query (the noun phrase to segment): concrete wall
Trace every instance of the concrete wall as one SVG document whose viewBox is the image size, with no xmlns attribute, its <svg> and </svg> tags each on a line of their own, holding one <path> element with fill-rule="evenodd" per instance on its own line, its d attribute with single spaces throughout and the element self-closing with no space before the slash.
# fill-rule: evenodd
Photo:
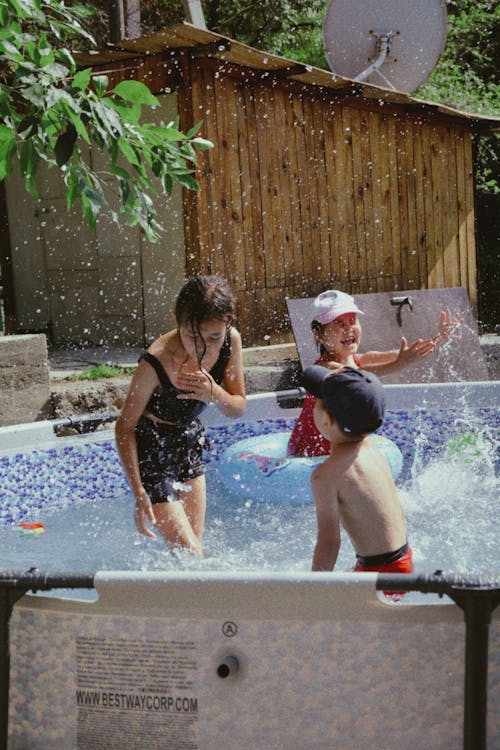
<svg viewBox="0 0 500 750">
<path fill-rule="evenodd" d="M 158 214 L 165 231 L 158 243 L 150 243 L 138 227 L 118 227 L 106 216 L 99 218 L 95 233 L 89 230 L 78 209 L 67 215 L 65 189 L 57 169 L 42 169 L 39 182 L 41 201 L 37 206 L 26 192 L 20 174 L 8 178 L 6 186 L 17 324 L 16 332 L 44 331 L 54 343 L 99 345 L 108 344 L 141 345 L 152 340 L 171 326 L 173 299 L 184 279 L 185 267 L 182 197 L 181 190 L 176 187 L 171 197 L 158 198 Z M 147 118 L 155 122 L 173 120 L 177 114 L 177 98 L 174 93 L 160 96 L 161 106 Z M 91 155 L 94 169 L 102 169 L 99 153 Z"/>
<path fill-rule="evenodd" d="M 46 337 L 42 334 L 31 334 L 33 335 L 0 336 L 0 426 L 25 423 L 47 418 L 49 414 L 50 400 L 49 375 Z"/>
</svg>

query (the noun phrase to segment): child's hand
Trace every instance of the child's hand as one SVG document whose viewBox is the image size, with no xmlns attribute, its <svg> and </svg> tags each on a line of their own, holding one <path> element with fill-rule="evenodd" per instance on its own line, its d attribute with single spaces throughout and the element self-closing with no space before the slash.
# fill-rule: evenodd
<svg viewBox="0 0 500 750">
<path fill-rule="evenodd" d="M 151 524 L 155 525 L 156 521 L 153 510 L 152 504 L 148 494 L 144 491 L 139 495 L 135 497 L 134 518 L 137 530 L 144 535 L 152 538 L 156 538 L 156 535 L 151 531 L 147 525 L 147 519 Z"/>
<path fill-rule="evenodd" d="M 452 317 L 450 310 L 446 309 L 440 313 L 439 328 L 439 333 L 434 339 L 436 344 L 441 343 L 451 338 L 457 339 L 461 337 L 461 333 L 457 334 L 455 333 L 463 322 L 463 318 L 458 315 L 458 314 Z"/>
<path fill-rule="evenodd" d="M 417 361 L 430 355 L 435 350 L 436 342 L 432 339 L 418 339 L 408 345 L 406 337 L 402 337 L 400 349 L 398 354 L 396 360 L 401 366 L 407 366 Z"/>
<path fill-rule="evenodd" d="M 194 399 L 210 403 L 212 399 L 214 384 L 212 377 L 207 373 L 205 373 L 200 370 L 187 372 L 182 370 L 177 374 L 175 385 L 183 392 L 177 395 L 177 399 Z"/>
</svg>

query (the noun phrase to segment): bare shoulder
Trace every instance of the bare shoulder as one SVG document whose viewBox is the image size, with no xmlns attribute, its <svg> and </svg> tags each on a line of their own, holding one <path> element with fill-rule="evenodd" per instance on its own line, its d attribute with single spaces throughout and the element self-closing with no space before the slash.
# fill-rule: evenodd
<svg viewBox="0 0 500 750">
<path fill-rule="evenodd" d="M 148 352 L 161 361 L 164 365 L 171 361 L 172 357 L 174 357 L 179 348 L 180 344 L 179 338 L 177 330 L 173 329 L 156 339 L 148 348 Z"/>
<path fill-rule="evenodd" d="M 237 330 L 233 325 L 229 330 L 230 339 L 231 347 L 242 348 L 242 342 L 241 335 L 238 329 Z"/>
<path fill-rule="evenodd" d="M 331 455 L 325 459 L 326 460 L 314 468 L 311 475 L 311 482 L 315 485 L 319 486 L 328 484 L 332 484 L 336 480 L 338 467 L 337 466 L 338 461 L 336 461 L 335 456 Z"/>
</svg>

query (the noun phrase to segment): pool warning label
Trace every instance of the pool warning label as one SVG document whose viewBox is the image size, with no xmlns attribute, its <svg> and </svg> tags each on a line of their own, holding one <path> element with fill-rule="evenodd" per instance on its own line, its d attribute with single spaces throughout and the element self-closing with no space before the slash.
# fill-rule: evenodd
<svg viewBox="0 0 500 750">
<path fill-rule="evenodd" d="M 76 653 L 77 687 L 75 696 L 77 708 L 77 750 L 122 750 L 128 748 L 155 750 L 171 747 L 177 750 L 198 750 L 198 700 L 195 687 L 197 664 L 196 645 L 190 641 L 157 641 L 79 637 L 76 641 Z"/>
</svg>

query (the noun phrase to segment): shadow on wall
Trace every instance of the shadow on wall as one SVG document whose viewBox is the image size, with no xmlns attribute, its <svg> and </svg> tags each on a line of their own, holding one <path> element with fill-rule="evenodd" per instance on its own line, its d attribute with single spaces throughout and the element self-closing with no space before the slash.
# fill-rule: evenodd
<svg viewBox="0 0 500 750">
<path fill-rule="evenodd" d="M 500 195 L 486 195 L 478 194 L 476 208 L 477 213 L 478 255 L 479 317 L 479 326 L 482 331 L 500 333 Z"/>
</svg>

